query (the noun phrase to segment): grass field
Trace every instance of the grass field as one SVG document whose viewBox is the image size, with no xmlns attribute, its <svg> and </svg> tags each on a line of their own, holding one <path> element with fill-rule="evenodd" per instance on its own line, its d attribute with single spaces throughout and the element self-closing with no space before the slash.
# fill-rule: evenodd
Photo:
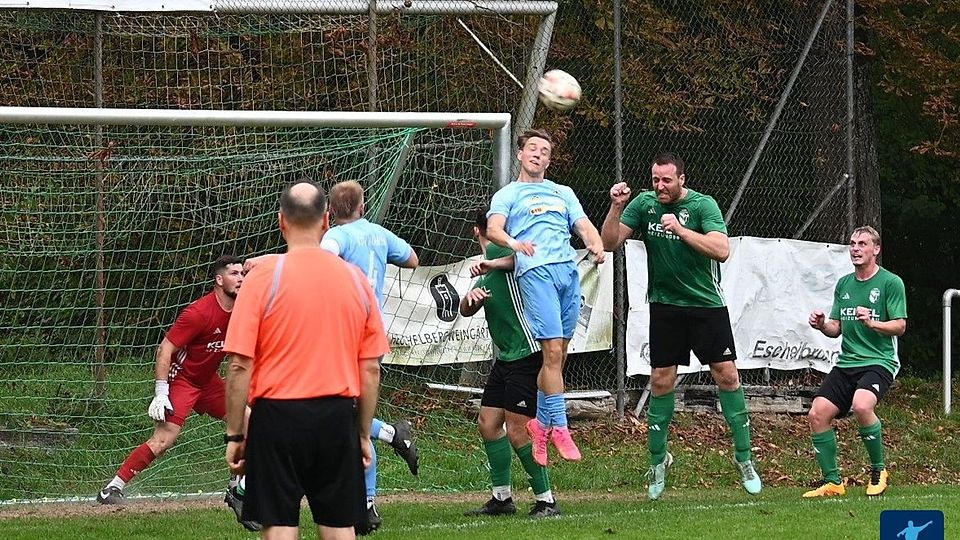
<svg viewBox="0 0 960 540">
<path fill-rule="evenodd" d="M 843 500 L 805 501 L 798 496 L 820 477 L 809 442 L 809 430 L 804 416 L 757 414 L 751 418 L 754 457 L 766 487 L 759 497 L 749 497 L 738 488 L 738 476 L 732 464 L 729 433 L 721 414 L 677 413 L 670 430 L 670 450 L 677 458 L 664 499 L 653 504 L 645 500 L 647 460 L 645 420 L 631 417 L 573 424 L 585 458 L 580 464 L 558 463 L 550 469 L 564 515 L 556 520 L 535 523 L 520 516 L 503 519 L 471 519 L 460 514 L 489 497 L 482 491 L 488 482 L 482 448 L 473 420 L 461 405 L 436 401 L 402 402 L 405 411 L 430 411 L 413 417 L 418 430 L 422 464 L 420 477 L 413 478 L 389 450 L 381 449 L 382 485 L 388 496 L 379 504 L 386 523 L 372 538 L 467 538 L 507 540 L 526 538 L 618 538 L 878 539 L 880 512 L 885 509 L 941 509 L 946 516 L 947 538 L 960 539 L 960 415 L 943 416 L 938 382 L 904 376 L 877 410 L 883 422 L 892 490 L 879 500 L 864 497 L 866 455 L 852 419 L 837 421 L 840 471 L 853 486 Z M 91 499 L 126 451 L 114 449 L 106 461 L 102 451 L 52 450 L 23 453 L 0 449 L 0 492 L 22 497 L 28 471 L 36 493 L 87 497 L 79 503 L 30 506 L 0 503 L 0 538 L 78 538 L 254 538 L 241 529 L 220 499 L 136 499 L 127 508 L 100 507 Z M 152 494 L 196 477 L 204 481 L 189 484 L 211 493 L 225 484 L 220 423 L 197 421 L 197 429 L 133 483 L 127 495 Z M 522 512 L 532 503 L 520 466 L 515 462 L 513 480 Z M 88 415 L 90 432 L 106 429 Z M 303 537 L 314 538 L 312 526 L 306 527 Z M 133 440 L 144 434 L 129 432 L 123 435 Z M 132 421 L 118 414 L 114 422 Z M 305 512 L 301 523 L 312 523 Z"/>
<path fill-rule="evenodd" d="M 482 540 L 642 538 L 671 539 L 843 539 L 858 540 L 879 538 L 880 512 L 887 509 L 908 510 L 931 509 L 944 511 L 947 538 L 960 538 L 960 486 L 913 486 L 891 488 L 889 493 L 877 499 L 868 499 L 861 488 L 851 490 L 844 499 L 804 500 L 799 497 L 801 490 L 794 488 L 770 488 L 754 498 L 736 489 L 671 489 L 657 502 L 646 501 L 639 492 L 579 492 L 558 494 L 563 516 L 534 521 L 520 515 L 494 518 L 469 518 L 461 515 L 464 510 L 482 502 L 484 494 L 428 496 L 421 502 L 406 500 L 382 503 L 384 527 L 369 538 L 380 540 L 406 539 L 471 539 Z M 226 507 L 141 513 L 132 508 L 106 515 L 74 515 L 70 517 L 23 517 L 0 521 L 0 535 L 4 540 L 66 538 L 85 540 L 109 538 L 140 539 L 164 538 L 179 539 L 243 539 L 255 536 L 242 530 Z M 301 517 L 303 539 L 316 537 L 308 510 Z M 530 497 L 521 495 L 521 503 Z"/>
</svg>

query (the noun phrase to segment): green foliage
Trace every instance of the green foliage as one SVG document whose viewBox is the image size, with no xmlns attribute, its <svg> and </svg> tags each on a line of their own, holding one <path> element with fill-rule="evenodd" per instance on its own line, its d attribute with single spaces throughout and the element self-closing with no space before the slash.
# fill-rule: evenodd
<svg viewBox="0 0 960 540">
<path fill-rule="evenodd" d="M 897 2 L 875 0 L 864 3 L 863 19 L 873 35 L 869 50 L 871 71 L 876 82 L 873 97 L 876 101 L 876 143 L 882 202 L 884 243 L 881 263 L 903 277 L 907 289 L 909 318 L 907 334 L 901 340 L 900 355 L 906 371 L 918 373 L 933 373 L 941 370 L 942 294 L 947 288 L 960 288 L 960 217 L 960 135 L 957 113 L 960 105 L 960 88 L 956 74 L 960 72 L 960 36 L 957 32 L 960 12 L 953 3 Z M 960 336 L 954 331 L 954 350 L 960 349 Z"/>
</svg>

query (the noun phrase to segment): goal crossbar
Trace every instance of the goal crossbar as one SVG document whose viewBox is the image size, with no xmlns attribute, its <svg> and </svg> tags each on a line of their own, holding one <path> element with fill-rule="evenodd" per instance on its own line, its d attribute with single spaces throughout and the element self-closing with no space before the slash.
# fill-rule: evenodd
<svg viewBox="0 0 960 540">
<path fill-rule="evenodd" d="M 511 119 L 510 113 L 444 113 L 422 112 L 346 112 L 324 111 L 248 111 L 100 108 L 18 107 L 0 107 L 0 124 L 60 125 L 120 125 L 288 127 L 377 128 L 415 127 L 441 129 L 490 129 L 493 143 L 495 185 L 502 185 L 507 182 L 510 174 Z"/>
</svg>

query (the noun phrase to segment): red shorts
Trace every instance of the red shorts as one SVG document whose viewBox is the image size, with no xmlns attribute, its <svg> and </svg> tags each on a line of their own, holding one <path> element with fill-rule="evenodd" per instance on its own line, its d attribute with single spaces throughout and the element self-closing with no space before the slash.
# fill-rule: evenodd
<svg viewBox="0 0 960 540">
<path fill-rule="evenodd" d="M 175 379 L 169 386 L 169 398 L 174 410 L 166 412 L 166 421 L 182 426 L 190 412 L 194 411 L 198 414 L 205 414 L 221 420 L 225 417 L 225 382 L 219 375 L 215 375 L 204 385 L 199 387 L 184 379 Z"/>
</svg>

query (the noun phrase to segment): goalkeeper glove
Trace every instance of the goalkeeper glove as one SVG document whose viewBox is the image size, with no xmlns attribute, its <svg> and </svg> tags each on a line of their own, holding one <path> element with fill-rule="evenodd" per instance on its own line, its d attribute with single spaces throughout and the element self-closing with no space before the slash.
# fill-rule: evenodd
<svg viewBox="0 0 960 540">
<path fill-rule="evenodd" d="M 148 415 L 155 420 L 159 422 L 165 421 L 165 410 L 173 411 L 173 407 L 169 399 L 169 386 L 167 380 L 157 380 L 155 383 L 155 396 L 148 409 Z"/>
</svg>

